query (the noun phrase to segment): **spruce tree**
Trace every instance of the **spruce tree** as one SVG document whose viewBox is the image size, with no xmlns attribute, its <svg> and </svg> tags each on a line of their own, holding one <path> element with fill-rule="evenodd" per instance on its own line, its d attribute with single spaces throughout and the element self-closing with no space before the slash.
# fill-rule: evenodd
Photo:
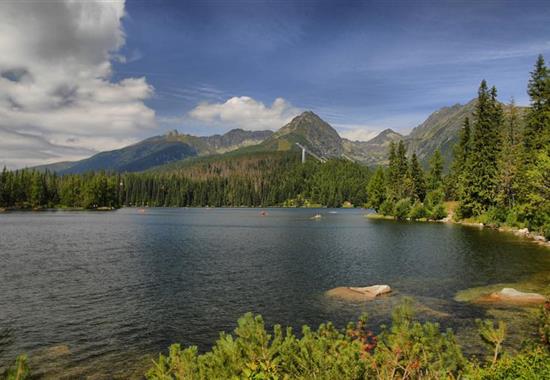
<svg viewBox="0 0 550 380">
<path fill-rule="evenodd" d="M 423 171 L 418 161 L 416 153 L 413 153 L 410 164 L 409 169 L 409 176 L 412 187 L 412 197 L 422 202 L 426 195 L 426 185 Z"/>
<path fill-rule="evenodd" d="M 506 208 L 512 208 L 515 203 L 517 182 L 519 169 L 522 161 L 521 154 L 519 123 L 518 110 L 513 99 L 508 109 L 510 110 L 502 132 L 502 145 L 498 163 L 499 169 L 499 194 L 498 201 L 500 206 Z"/>
<path fill-rule="evenodd" d="M 453 159 L 450 172 L 446 179 L 446 194 L 449 199 L 460 199 L 463 186 L 464 173 L 466 168 L 466 162 L 469 154 L 471 142 L 471 132 L 470 121 L 468 117 L 466 117 L 463 122 L 463 126 L 459 134 L 459 141 L 453 148 Z"/>
<path fill-rule="evenodd" d="M 528 162 L 532 162 L 537 152 L 542 149 L 545 144 L 549 142 L 550 132 L 550 78 L 549 71 L 545 64 L 543 56 L 539 55 L 534 69 L 531 73 L 531 77 L 528 84 L 528 91 L 531 101 L 531 107 L 527 117 L 527 121 L 524 134 L 524 143 L 526 152 L 528 152 L 525 157 Z"/>
<path fill-rule="evenodd" d="M 368 206 L 372 208 L 378 212 L 382 203 L 385 201 L 387 192 L 386 185 L 385 175 L 383 167 L 379 167 L 369 181 L 367 186 Z"/>
<path fill-rule="evenodd" d="M 442 186 L 443 178 L 442 179 L 443 171 L 443 158 L 439 149 L 436 149 L 430 160 L 429 187 L 428 185 L 430 191 L 437 190 Z"/>
<path fill-rule="evenodd" d="M 408 170 L 408 162 L 406 154 L 406 149 L 403 141 L 401 139 L 398 144 L 396 155 L 397 164 L 399 176 L 400 178 L 404 178 L 407 174 Z"/>
<path fill-rule="evenodd" d="M 400 178 L 400 173 L 399 166 L 397 158 L 396 145 L 393 141 L 392 143 L 391 141 L 389 149 L 389 165 L 388 174 L 386 180 L 387 180 L 388 198 L 394 201 L 399 198 Z"/>
<path fill-rule="evenodd" d="M 539 55 L 529 82 L 528 91 L 531 101 L 531 107 L 528 113 L 524 133 L 523 155 L 524 163 L 520 173 L 521 182 L 518 190 L 522 211 L 531 228 L 540 228 L 550 232 L 550 74 L 548 69 L 545 65 L 543 57 Z"/>
<path fill-rule="evenodd" d="M 474 122 L 472 136 L 472 149 L 468 156 L 465 170 L 463 174 L 463 188 L 460 195 L 461 197 L 460 212 L 463 217 L 479 216 L 495 204 L 498 187 L 498 160 L 500 145 L 500 130 L 502 122 L 502 109 L 496 98 L 497 94 L 495 87 L 489 89 L 484 79 L 479 88 L 477 102 L 474 117 Z"/>
</svg>

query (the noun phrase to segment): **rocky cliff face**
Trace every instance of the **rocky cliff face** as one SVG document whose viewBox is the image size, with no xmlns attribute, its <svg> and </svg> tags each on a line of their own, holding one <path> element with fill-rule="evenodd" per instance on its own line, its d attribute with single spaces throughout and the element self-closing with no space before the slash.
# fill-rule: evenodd
<svg viewBox="0 0 550 380">
<path fill-rule="evenodd" d="M 373 166 L 376 165 L 385 165 L 387 162 L 389 147 L 391 142 L 396 142 L 403 139 L 403 135 L 399 134 L 391 129 L 386 129 L 372 139 L 366 142 L 345 140 L 343 142 L 344 151 L 346 155 L 354 160 Z"/>
<path fill-rule="evenodd" d="M 282 150 L 296 149 L 295 143 L 300 143 L 317 155 L 324 157 L 339 157 L 343 154 L 342 139 L 334 128 L 324 121 L 317 115 L 311 111 L 307 111 L 294 118 L 293 120 L 273 134 L 269 139 L 264 142 L 265 147 L 269 149 Z"/>
<path fill-rule="evenodd" d="M 210 148 L 216 151 L 216 153 L 223 153 L 243 147 L 259 144 L 271 136 L 273 132 L 268 130 L 264 131 L 246 131 L 242 129 L 233 129 L 222 135 L 216 135 L 204 137 L 200 137 Z"/>
</svg>

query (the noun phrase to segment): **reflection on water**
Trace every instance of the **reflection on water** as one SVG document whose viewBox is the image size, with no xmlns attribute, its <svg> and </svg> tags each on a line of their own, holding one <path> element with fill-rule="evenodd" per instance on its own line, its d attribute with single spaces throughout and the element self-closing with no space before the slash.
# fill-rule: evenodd
<svg viewBox="0 0 550 380">
<path fill-rule="evenodd" d="M 456 292 L 467 288 L 495 283 L 517 282 L 538 272 L 550 271 L 550 256 L 548 250 L 510 235 L 492 231 L 440 224 L 401 223 L 365 219 L 361 210 L 328 210 L 273 209 L 264 217 L 255 209 L 147 209 L 145 214 L 131 208 L 110 213 L 58 212 L 1 214 L 0 222 L 0 329 L 9 328 L 13 339 L 5 351 L 0 353 L 0 363 L 4 364 L 17 353 L 26 352 L 42 363 L 45 375 L 58 378 L 60 370 L 75 377 L 90 373 L 130 376 L 149 364 L 150 357 L 174 342 L 208 348 L 222 330 L 232 330 L 238 317 L 248 311 L 263 314 L 267 322 L 298 327 L 305 323 L 315 325 L 331 319 L 341 326 L 367 310 L 373 325 L 388 321 L 390 308 L 403 296 L 412 296 L 419 302 L 422 319 L 439 319 L 443 325 L 466 331 L 471 328 L 473 318 L 487 316 L 487 309 L 452 300 Z M 396 295 L 365 304 L 351 304 L 325 298 L 323 292 L 337 286 L 362 286 L 384 282 L 396 289 Z M 310 220 L 315 213 L 323 214 L 321 220 Z"/>
</svg>

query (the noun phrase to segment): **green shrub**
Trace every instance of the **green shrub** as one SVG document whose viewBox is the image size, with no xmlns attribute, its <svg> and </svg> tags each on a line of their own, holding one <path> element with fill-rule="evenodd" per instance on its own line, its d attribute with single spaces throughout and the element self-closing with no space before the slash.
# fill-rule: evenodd
<svg viewBox="0 0 550 380">
<path fill-rule="evenodd" d="M 428 212 L 426 208 L 422 203 L 417 201 L 418 202 L 415 202 L 410 211 L 409 216 L 412 220 L 416 220 L 420 219 L 425 218 L 428 216 Z"/>
<path fill-rule="evenodd" d="M 445 195 L 443 191 L 441 189 L 437 189 L 437 190 L 430 191 L 426 196 L 424 203 L 427 209 L 432 209 L 439 204 L 443 203 L 445 199 Z"/>
<path fill-rule="evenodd" d="M 394 214 L 394 203 L 390 200 L 385 200 L 380 206 L 379 212 L 383 215 L 386 216 L 390 215 L 393 216 Z"/>
<path fill-rule="evenodd" d="M 303 326 L 301 338 L 296 337 L 290 328 L 284 330 L 278 325 L 274 327 L 272 335 L 267 333 L 262 318 L 249 313 L 240 319 L 234 335 L 222 334 L 210 352 L 199 355 L 195 346 L 184 350 L 178 345 L 173 345 L 170 349 L 168 356 L 161 355 L 147 374 L 148 380 L 225 379 L 373 379 L 377 378 L 422 379 L 458 378 L 466 368 L 467 364 L 451 331 L 441 333 L 438 325 L 433 323 L 422 324 L 414 321 L 410 301 L 407 301 L 394 310 L 391 329 L 386 329 L 377 337 L 366 329 L 366 316 L 343 330 L 338 330 L 331 323 L 323 324 L 315 331 Z"/>
<path fill-rule="evenodd" d="M 506 356 L 497 362 L 494 366 L 488 367 L 480 367 L 473 366 L 469 378 L 479 380 L 535 380 L 550 379 L 550 356 L 548 351 L 541 347 L 535 347 L 535 348 L 522 352 L 512 357 Z"/>
<path fill-rule="evenodd" d="M 520 228 L 524 228 L 525 224 L 521 221 L 522 218 L 520 213 L 518 209 L 517 208 L 513 208 L 508 211 L 508 212 L 506 216 L 505 223 L 507 226 Z"/>
<path fill-rule="evenodd" d="M 499 207 L 491 207 L 488 211 L 479 216 L 479 221 L 484 224 L 487 225 L 499 226 L 507 220 L 508 216 L 508 212 L 506 209 Z"/>
<path fill-rule="evenodd" d="M 372 356 L 371 363 L 373 370 L 368 379 L 433 379 L 458 378 L 467 366 L 467 362 L 462 353 L 460 347 L 451 331 L 441 332 L 438 324 L 428 322 L 423 324 L 413 320 L 414 315 L 411 301 L 406 299 L 404 303 L 395 308 L 392 315 L 392 325 L 390 329 L 384 329 L 378 339 L 378 344 Z"/>
<path fill-rule="evenodd" d="M 0 379 L 11 380 L 24 380 L 29 378 L 29 368 L 27 362 L 27 357 L 24 355 L 20 355 L 16 360 L 14 364 L 10 367 L 4 375 L 0 374 Z"/>
<path fill-rule="evenodd" d="M 541 308 L 539 315 L 538 322 L 538 334 L 540 338 L 541 344 L 545 346 L 546 348 L 550 349 L 550 301 L 547 301 Z"/>
<path fill-rule="evenodd" d="M 432 220 L 440 220 L 446 218 L 448 214 L 444 204 L 443 203 L 439 203 L 433 208 L 429 214 L 429 218 Z"/>
<path fill-rule="evenodd" d="M 409 199 L 405 198 L 400 200 L 396 203 L 394 213 L 397 219 L 402 220 L 406 219 L 409 215 L 411 208 L 411 204 Z"/>
</svg>

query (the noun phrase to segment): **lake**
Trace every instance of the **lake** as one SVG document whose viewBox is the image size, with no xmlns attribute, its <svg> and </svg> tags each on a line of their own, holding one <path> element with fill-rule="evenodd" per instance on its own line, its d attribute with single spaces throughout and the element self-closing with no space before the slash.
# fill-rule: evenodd
<svg viewBox="0 0 550 380">
<path fill-rule="evenodd" d="M 262 217 L 257 209 L 122 209 L 114 212 L 17 212 L 0 214 L 0 329 L 4 343 L 0 347 L 0 367 L 20 353 L 29 353 L 35 370 L 47 378 L 80 378 L 93 373 L 96 378 L 137 377 L 156 355 L 175 342 L 207 349 L 217 338 L 219 331 L 233 329 L 239 316 L 249 311 L 262 314 L 268 325 L 279 323 L 299 328 L 303 324 L 315 325 L 331 319 L 341 327 L 367 310 L 373 328 L 389 320 L 390 309 L 404 296 L 412 296 L 428 310 L 419 318 L 439 320 L 442 326 L 465 332 L 472 330 L 474 318 L 489 316 L 486 308 L 453 301 L 456 292 L 471 287 L 497 283 L 514 282 L 550 270 L 550 250 L 509 234 L 491 230 L 436 223 L 411 223 L 366 219 L 362 209 L 267 209 L 268 215 Z M 367 303 L 353 304 L 324 297 L 324 292 L 338 286 L 364 286 L 378 283 L 391 285 L 396 295 Z M 317 212 L 324 216 L 319 220 L 310 220 Z"/>
</svg>

